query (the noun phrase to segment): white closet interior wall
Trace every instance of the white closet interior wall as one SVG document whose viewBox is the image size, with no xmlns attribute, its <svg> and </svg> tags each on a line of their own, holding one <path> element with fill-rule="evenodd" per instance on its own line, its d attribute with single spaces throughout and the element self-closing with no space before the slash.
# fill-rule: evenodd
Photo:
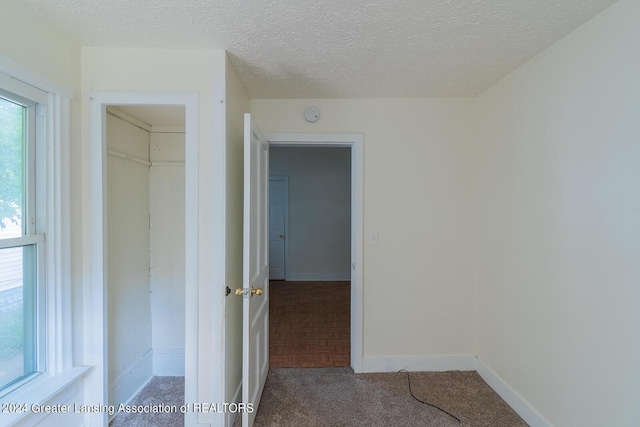
<svg viewBox="0 0 640 427">
<path fill-rule="evenodd" d="M 107 215 L 109 323 L 109 404 L 117 404 L 129 401 L 152 376 L 184 375 L 185 308 L 184 301 L 184 195 L 185 191 L 184 148 L 184 130 L 155 132 L 154 128 L 112 107 L 107 115 Z"/>
</svg>

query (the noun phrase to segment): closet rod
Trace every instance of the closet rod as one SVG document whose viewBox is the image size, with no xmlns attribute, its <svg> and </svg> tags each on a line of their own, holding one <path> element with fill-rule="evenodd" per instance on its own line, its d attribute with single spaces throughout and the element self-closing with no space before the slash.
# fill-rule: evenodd
<svg viewBox="0 0 640 427">
<path fill-rule="evenodd" d="M 142 164 L 146 166 L 184 166 L 186 162 L 182 161 L 157 161 L 151 162 L 132 156 L 128 154 L 109 149 L 107 149 L 107 154 L 116 157 L 132 161 L 136 163 Z"/>
<path fill-rule="evenodd" d="M 151 166 L 151 163 L 147 161 L 128 154 L 118 152 L 118 151 L 107 149 L 107 154 L 116 157 L 132 161 L 136 163 L 142 164 L 147 166 Z"/>
<path fill-rule="evenodd" d="M 151 161 L 151 166 L 184 166 L 186 162 L 182 161 L 153 161 L 152 163 Z"/>
</svg>

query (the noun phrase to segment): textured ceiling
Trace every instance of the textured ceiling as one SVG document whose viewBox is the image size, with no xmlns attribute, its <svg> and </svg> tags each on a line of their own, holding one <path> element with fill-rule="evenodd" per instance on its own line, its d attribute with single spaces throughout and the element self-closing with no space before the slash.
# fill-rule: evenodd
<svg viewBox="0 0 640 427">
<path fill-rule="evenodd" d="M 530 58 L 610 5 L 614 0 L 258 0 L 22 0 L 31 8 L 85 46 L 144 47 L 190 49 L 226 48 L 251 98 L 421 97 L 470 96 L 478 94 Z"/>
</svg>

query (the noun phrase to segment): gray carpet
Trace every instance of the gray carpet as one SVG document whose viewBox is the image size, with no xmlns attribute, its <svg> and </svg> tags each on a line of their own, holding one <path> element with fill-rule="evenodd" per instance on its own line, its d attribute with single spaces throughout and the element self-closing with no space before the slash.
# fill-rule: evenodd
<svg viewBox="0 0 640 427">
<path fill-rule="evenodd" d="M 459 426 L 490 427 L 518 427 L 527 425 L 481 378 L 476 372 L 414 372 L 410 374 L 412 390 L 416 397 L 440 407 L 460 418 L 460 422 L 438 410 L 414 400 L 409 393 L 406 373 L 354 374 L 350 368 L 283 368 L 270 370 L 254 425 L 258 427 L 350 426 L 454 427 Z M 237 421 L 234 426 L 240 425 Z"/>
<path fill-rule="evenodd" d="M 149 382 L 127 405 L 132 406 L 146 406 L 159 405 L 174 406 L 179 409 L 184 403 L 184 394 L 185 386 L 184 377 L 153 377 Z M 120 413 L 109 423 L 109 427 L 147 427 L 170 426 L 184 426 L 184 415 L 179 410 L 175 413 Z"/>
<path fill-rule="evenodd" d="M 350 368 L 280 368 L 270 369 L 254 426 L 259 427 L 349 427 L 353 426 L 410 427 L 526 427 L 526 423 L 473 371 L 427 372 L 410 372 L 412 391 L 417 398 L 438 406 L 459 418 L 460 422 L 434 408 L 419 402 L 410 397 L 406 373 L 354 374 Z M 128 405 L 174 405 L 178 407 L 184 403 L 184 377 L 154 377 Z M 120 414 L 110 423 L 110 427 L 184 426 L 183 414 L 172 414 Z M 234 427 L 241 425 L 239 416 Z"/>
</svg>

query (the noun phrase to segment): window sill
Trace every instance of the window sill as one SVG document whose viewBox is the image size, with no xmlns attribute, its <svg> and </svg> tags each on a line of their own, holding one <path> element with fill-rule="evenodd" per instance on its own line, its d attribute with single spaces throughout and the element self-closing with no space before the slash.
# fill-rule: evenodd
<svg viewBox="0 0 640 427">
<path fill-rule="evenodd" d="M 58 375 L 42 374 L 27 383 L 23 386 L 7 395 L 0 398 L 0 412 L 2 420 L 2 425 L 11 425 L 15 423 L 19 420 L 29 415 L 39 415 L 31 411 L 32 404 L 45 404 L 67 388 L 75 383 L 89 371 L 90 367 L 81 366 L 70 369 Z M 12 404 L 20 406 L 19 410 L 9 411 L 5 404 Z"/>
</svg>

